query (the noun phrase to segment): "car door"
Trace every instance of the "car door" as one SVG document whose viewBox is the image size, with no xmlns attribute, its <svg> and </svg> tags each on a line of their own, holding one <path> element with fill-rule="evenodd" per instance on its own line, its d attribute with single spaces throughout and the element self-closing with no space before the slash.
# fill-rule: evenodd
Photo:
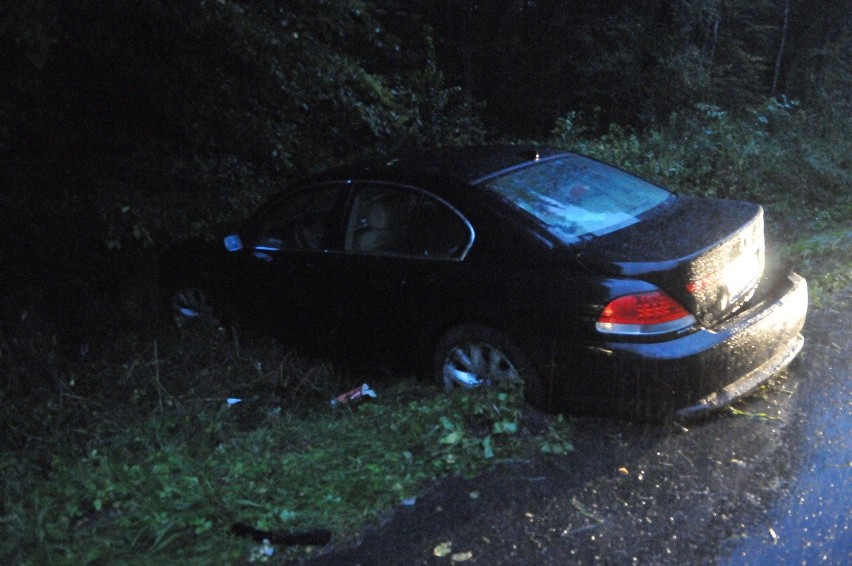
<svg viewBox="0 0 852 566">
<path fill-rule="evenodd" d="M 335 333 L 338 324 L 336 315 L 342 299 L 339 294 L 333 251 L 339 251 L 340 219 L 348 188 L 345 184 L 325 184 L 301 189 L 282 197 L 263 210 L 246 228 L 241 236 L 245 247 L 241 250 L 242 306 L 241 319 L 265 332 L 291 340 L 298 344 L 311 344 Z"/>
<path fill-rule="evenodd" d="M 348 296 L 353 314 L 346 329 L 354 346 L 361 352 L 377 356 L 376 361 L 408 355 L 421 337 L 448 315 L 447 311 L 452 308 L 454 281 L 458 281 L 464 269 L 463 260 L 473 241 L 473 231 L 469 223 L 447 203 L 427 192 L 413 187 L 379 182 L 356 183 L 345 224 L 343 245 L 346 279 L 351 288 Z"/>
</svg>

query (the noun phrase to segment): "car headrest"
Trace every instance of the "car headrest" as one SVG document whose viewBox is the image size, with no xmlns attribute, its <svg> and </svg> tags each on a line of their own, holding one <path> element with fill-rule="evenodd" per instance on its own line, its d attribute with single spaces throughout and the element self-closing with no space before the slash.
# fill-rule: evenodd
<svg viewBox="0 0 852 566">
<path fill-rule="evenodd" d="M 391 214 L 387 202 L 384 200 L 379 200 L 372 202 L 367 213 L 367 223 L 370 229 L 388 229 L 391 219 Z"/>
</svg>

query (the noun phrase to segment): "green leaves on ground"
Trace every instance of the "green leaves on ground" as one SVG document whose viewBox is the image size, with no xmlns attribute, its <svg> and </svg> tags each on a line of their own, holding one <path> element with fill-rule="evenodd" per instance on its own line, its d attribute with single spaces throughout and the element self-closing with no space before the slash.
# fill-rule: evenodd
<svg viewBox="0 0 852 566">
<path fill-rule="evenodd" d="M 534 415 L 522 404 L 517 391 L 445 391 L 408 381 L 371 383 L 380 396 L 356 406 L 330 407 L 330 383 L 344 376 L 312 371 L 289 355 L 279 360 L 293 375 L 286 379 L 303 391 L 299 399 L 281 397 L 276 389 L 282 381 L 267 346 L 264 360 L 254 346 L 245 344 L 218 376 L 208 372 L 207 395 L 199 389 L 183 389 L 168 352 L 164 353 L 159 384 L 153 380 L 154 367 L 140 360 L 135 371 L 151 373 L 152 379 L 133 390 L 124 419 L 109 415 L 75 421 L 76 430 L 53 429 L 49 445 L 32 437 L 27 446 L 0 451 L 3 478 L 0 556 L 7 563 L 210 561 L 237 562 L 249 555 L 251 542 L 228 534 L 231 524 L 240 521 L 264 530 L 329 528 L 340 543 L 405 500 L 419 495 L 438 478 L 459 474 L 474 474 L 506 458 L 528 457 L 538 451 L 563 453 L 570 450 L 569 428 L 563 419 Z M 241 390 L 242 402 L 228 405 L 222 385 L 231 382 L 254 382 Z M 118 406 L 119 389 L 85 401 Z M 62 412 L 83 409 L 83 399 L 66 398 Z M 201 362 L 207 357 L 184 347 L 183 356 Z M 535 435 L 525 423 L 534 416 L 538 424 Z M 223 339 L 215 349 L 228 351 L 230 344 Z M 69 422 L 67 415 L 57 414 L 52 418 Z M 296 557 L 304 550 L 288 550 Z"/>
</svg>

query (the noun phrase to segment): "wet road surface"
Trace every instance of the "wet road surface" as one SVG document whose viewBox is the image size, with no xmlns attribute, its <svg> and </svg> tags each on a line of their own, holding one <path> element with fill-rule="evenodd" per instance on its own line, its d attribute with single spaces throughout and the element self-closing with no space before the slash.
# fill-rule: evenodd
<svg viewBox="0 0 852 566">
<path fill-rule="evenodd" d="M 360 545 L 317 557 L 311 564 L 684 564 L 852 564 L 852 536 L 849 524 L 852 496 L 852 393 L 850 386 L 852 288 L 836 294 L 825 308 L 811 310 L 805 332 L 806 346 L 799 358 L 768 388 L 734 407 L 745 414 L 724 413 L 693 425 L 639 425 L 604 419 L 580 418 L 575 423 L 575 452 L 564 456 L 505 463 L 481 477 L 469 480 L 454 478 L 439 483 L 410 507 L 399 507 L 386 524 L 363 534 Z"/>
<path fill-rule="evenodd" d="M 742 542 L 727 561 L 731 564 L 852 564 L 852 534 L 849 529 L 852 512 L 852 384 L 852 368 L 850 364 L 850 335 L 852 331 L 848 294 L 845 309 L 835 305 L 819 314 L 845 321 L 836 327 L 824 321 L 811 334 L 811 343 L 805 363 L 810 373 L 808 379 L 799 383 L 793 406 L 798 427 L 795 436 L 803 456 L 785 495 L 771 512 L 772 526 L 768 536 L 757 536 Z"/>
</svg>

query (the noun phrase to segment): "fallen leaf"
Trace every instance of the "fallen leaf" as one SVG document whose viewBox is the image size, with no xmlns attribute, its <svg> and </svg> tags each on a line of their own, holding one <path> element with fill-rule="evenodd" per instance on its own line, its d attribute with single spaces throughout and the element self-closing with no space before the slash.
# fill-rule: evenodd
<svg viewBox="0 0 852 566">
<path fill-rule="evenodd" d="M 450 541 L 446 541 L 439 544 L 435 546 L 433 550 L 433 554 L 437 557 L 445 557 L 451 552 L 452 544 Z"/>
</svg>

